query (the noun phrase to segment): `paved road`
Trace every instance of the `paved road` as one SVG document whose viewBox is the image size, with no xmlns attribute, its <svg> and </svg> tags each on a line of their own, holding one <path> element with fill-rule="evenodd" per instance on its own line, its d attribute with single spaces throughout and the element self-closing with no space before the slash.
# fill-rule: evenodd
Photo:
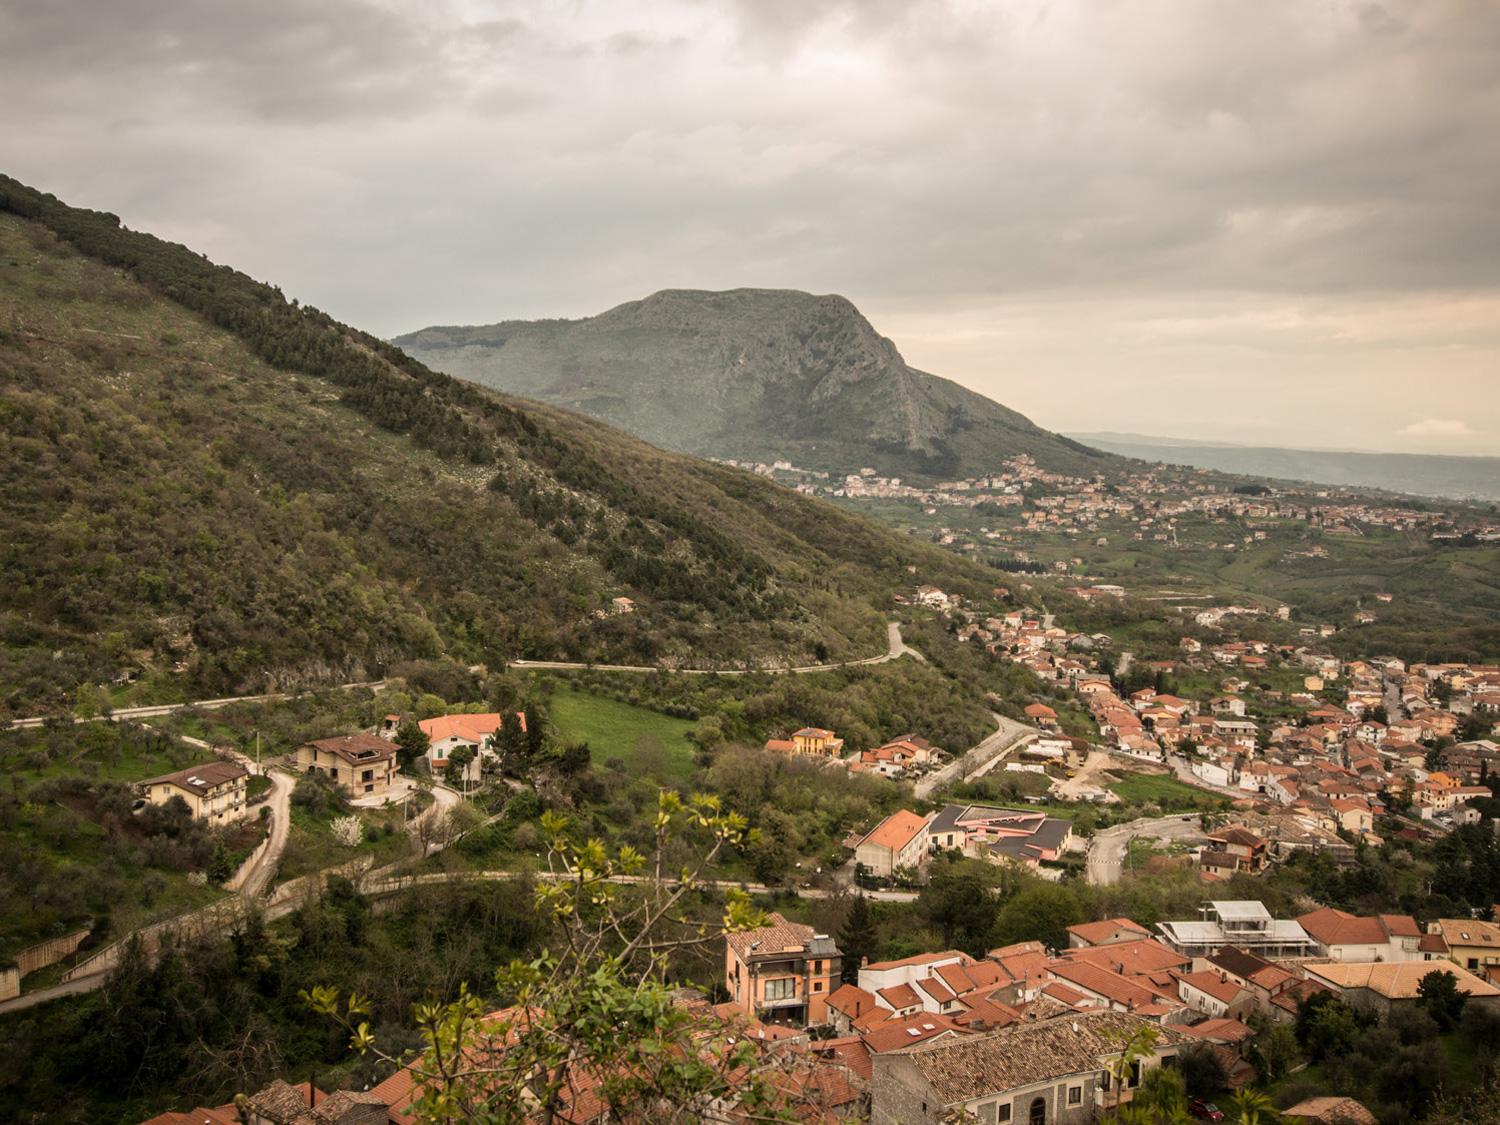
<svg viewBox="0 0 1500 1125">
<path fill-rule="evenodd" d="M 290 820 L 290 802 L 295 783 L 290 775 L 280 770 L 268 768 L 265 773 L 273 785 L 267 801 L 271 810 L 270 829 L 270 843 L 240 882 L 239 893 L 248 898 L 258 898 L 267 888 L 278 867 L 289 838 Z"/>
<path fill-rule="evenodd" d="M 1146 837 L 1165 841 L 1180 841 L 1197 842 L 1205 839 L 1196 816 L 1176 816 L 1157 818 L 1143 818 L 1098 832 L 1092 837 L 1087 856 L 1087 882 L 1096 885 L 1113 885 L 1119 881 L 1130 841 L 1139 837 Z"/>
<path fill-rule="evenodd" d="M 807 674 L 830 671 L 842 668 L 881 664 L 907 655 L 925 662 L 925 657 L 915 649 L 905 644 L 898 623 L 892 622 L 887 625 L 887 651 L 876 656 L 848 661 L 783 668 L 732 669 L 664 668 L 657 665 L 648 666 L 517 659 L 509 661 L 509 667 L 538 670 L 588 670 L 633 673 L 651 673 L 664 670 L 690 675 L 713 675 L 740 676 L 754 674 Z"/>
<path fill-rule="evenodd" d="M 297 698 L 307 692 L 251 695 L 117 709 L 94 717 L 41 716 L 10 721 L 7 727 L 17 729 L 38 727 L 55 720 L 74 723 L 144 719 L 163 716 L 187 709 L 214 710 L 240 703 L 277 702 Z M 809 674 L 842 668 L 881 664 L 907 655 L 925 662 L 925 656 L 905 643 L 898 623 L 892 622 L 887 624 L 887 651 L 876 656 L 848 661 L 784 668 L 722 670 L 714 669 L 666 669 L 694 675 L 741 675 L 767 673 Z M 546 670 L 594 670 L 639 673 L 650 673 L 663 670 L 661 666 L 620 665 L 516 659 L 509 662 L 512 667 Z M 338 684 L 339 690 L 356 689 L 380 690 L 386 685 L 383 680 Z M 469 670 L 478 672 L 482 666 L 475 665 Z"/>
<path fill-rule="evenodd" d="M 920 779 L 914 786 L 914 793 L 919 798 L 924 798 L 939 787 L 980 775 L 1006 756 L 1016 747 L 1039 736 L 1040 732 L 1035 728 L 992 712 L 991 716 L 997 724 L 996 731 L 941 769 Z"/>
<path fill-rule="evenodd" d="M 58 716 L 46 716 L 14 720 L 8 726 L 15 729 L 40 727 L 50 721 L 59 720 L 76 724 L 90 722 L 131 720 L 165 716 L 179 711 L 191 709 L 212 710 L 247 702 L 278 702 L 296 698 L 307 693 L 279 693 L 252 695 L 118 709 L 90 718 Z M 338 684 L 339 690 L 365 688 L 378 691 L 385 686 L 385 680 Z"/>
</svg>

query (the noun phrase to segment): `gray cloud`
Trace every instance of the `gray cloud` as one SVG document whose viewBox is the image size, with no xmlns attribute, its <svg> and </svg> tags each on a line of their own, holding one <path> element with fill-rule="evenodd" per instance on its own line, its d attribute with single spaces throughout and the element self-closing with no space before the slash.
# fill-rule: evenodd
<svg viewBox="0 0 1500 1125">
<path fill-rule="evenodd" d="M 13 175 L 205 250 L 376 332 L 514 316 L 588 313 L 667 285 L 782 285 L 849 294 L 917 360 L 1066 427 L 1123 429 L 1296 426 L 1341 400 L 1370 445 L 1480 450 L 1500 425 L 1500 322 L 1474 312 L 1500 306 L 1500 6 L 1459 1 L 1019 0 L 660 0 L 647 4 L 386 0 L 15 0 L 0 10 L 0 143 Z M 1225 417 L 1239 381 L 1258 377 L 1269 395 L 1294 366 L 1280 401 L 1258 396 L 1246 418 Z M 1402 432 L 1427 417 L 1469 417 L 1475 434 Z M 1169 388 L 1171 407 L 1144 409 L 1120 384 Z M 1092 393 L 1048 403 L 1065 355 L 1067 375 Z M 1410 402 L 1410 380 L 1465 407 Z M 1309 399 L 1308 379 L 1337 391 Z M 1361 317 L 1384 326 L 1373 343 Z"/>
</svg>

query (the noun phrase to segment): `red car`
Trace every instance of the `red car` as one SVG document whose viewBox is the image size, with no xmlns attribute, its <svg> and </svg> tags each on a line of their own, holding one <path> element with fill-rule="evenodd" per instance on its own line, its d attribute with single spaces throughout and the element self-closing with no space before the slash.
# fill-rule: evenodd
<svg viewBox="0 0 1500 1125">
<path fill-rule="evenodd" d="M 1225 1120 L 1225 1114 L 1214 1104 L 1200 1098 L 1191 1100 L 1189 1107 L 1189 1111 L 1193 1117 L 1204 1121 L 1219 1122 Z"/>
</svg>

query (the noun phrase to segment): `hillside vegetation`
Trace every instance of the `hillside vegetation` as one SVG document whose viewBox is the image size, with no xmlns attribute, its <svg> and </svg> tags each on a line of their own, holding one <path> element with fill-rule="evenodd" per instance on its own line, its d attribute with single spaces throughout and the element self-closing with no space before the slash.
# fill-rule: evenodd
<svg viewBox="0 0 1500 1125">
<path fill-rule="evenodd" d="M 667 290 L 583 320 L 510 321 L 487 326 L 427 328 L 394 341 L 410 354 L 437 369 L 527 397 L 584 411 L 665 447 L 702 455 L 767 461 L 783 457 L 800 466 L 844 472 L 867 465 L 898 476 L 935 478 L 979 475 L 998 470 L 1004 459 L 1024 453 L 1056 471 L 1088 473 L 1105 469 L 1117 459 L 1039 428 L 1024 416 L 947 380 L 912 369 L 846 298 L 790 291 L 741 289 L 724 292 Z"/>
<path fill-rule="evenodd" d="M 365 678 L 397 661 L 442 655 L 495 666 L 513 656 L 699 664 L 794 663 L 878 653 L 892 593 L 917 581 L 987 591 L 992 572 L 741 472 L 663 452 L 577 414 L 515 401 L 429 370 L 399 351 L 183 247 L 123 228 L 113 215 L 76 209 L 0 176 L 0 570 L 0 715 Z M 619 594 L 637 601 L 637 613 L 600 616 Z M 94 686 L 139 679 L 107 694 Z"/>
</svg>

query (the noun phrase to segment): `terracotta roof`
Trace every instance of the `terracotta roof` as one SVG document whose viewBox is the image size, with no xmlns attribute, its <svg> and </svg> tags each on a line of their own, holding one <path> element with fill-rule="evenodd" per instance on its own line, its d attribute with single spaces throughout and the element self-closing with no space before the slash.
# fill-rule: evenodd
<svg viewBox="0 0 1500 1125">
<path fill-rule="evenodd" d="M 232 1103 L 215 1108 L 199 1107 L 189 1111 L 168 1111 L 143 1121 L 139 1125 L 242 1125 L 236 1106 Z"/>
<path fill-rule="evenodd" d="M 860 843 L 871 844 L 897 852 L 904 848 L 926 828 L 927 818 L 909 810 L 901 809 L 887 817 L 876 826 Z"/>
<path fill-rule="evenodd" d="M 1238 1043 L 1253 1037 L 1255 1033 L 1254 1029 L 1236 1019 L 1218 1018 L 1203 1021 L 1195 1025 L 1178 1027 L 1177 1030 L 1198 1038 L 1229 1043 Z"/>
<path fill-rule="evenodd" d="M 168 784 L 200 796 L 205 795 L 210 789 L 248 775 L 249 771 L 237 763 L 231 761 L 217 760 L 148 779 L 139 784 L 146 786 L 157 784 Z"/>
<path fill-rule="evenodd" d="M 884 1053 L 908 1048 L 946 1034 L 965 1033 L 948 1016 L 934 1014 L 918 1013 L 911 1016 L 889 1021 L 862 1035 L 863 1041 L 872 1053 Z"/>
<path fill-rule="evenodd" d="M 1095 922 L 1090 922 L 1067 927 L 1067 932 L 1077 936 L 1091 946 L 1114 940 L 1120 940 L 1118 936 L 1121 931 L 1133 932 L 1143 936 L 1149 935 L 1149 931 L 1129 918 L 1114 918 Z"/>
<path fill-rule="evenodd" d="M 1267 840 L 1251 832 L 1242 826 L 1232 826 L 1218 832 L 1208 834 L 1208 838 L 1226 843 L 1230 843 L 1249 847 L 1260 846 L 1267 844 Z"/>
<path fill-rule="evenodd" d="M 1151 1003 L 1162 998 L 1156 989 L 1139 981 L 1133 981 L 1111 970 L 1088 961 L 1054 961 L 1047 967 L 1055 976 L 1076 987 L 1104 997 L 1113 1002 L 1129 1007 Z"/>
<path fill-rule="evenodd" d="M 394 757 L 396 747 L 390 742 L 366 733 L 348 735 L 311 741 L 304 745 L 310 745 L 323 752 L 335 754 L 352 763 L 365 764 Z"/>
<path fill-rule="evenodd" d="M 1336 1096 L 1320 1096 L 1307 1099 L 1281 1111 L 1283 1118 L 1317 1123 L 1317 1125 L 1377 1125 L 1377 1118 L 1363 1104 L 1352 1098 Z"/>
<path fill-rule="evenodd" d="M 764 747 L 767 751 L 786 752 L 792 752 L 795 748 L 795 743 L 789 740 L 771 739 L 766 742 Z"/>
<path fill-rule="evenodd" d="M 1296 918 L 1306 932 L 1324 945 L 1361 944 L 1385 944 L 1388 940 L 1388 935 L 1381 918 L 1356 916 L 1336 909 L 1326 907 Z"/>
<path fill-rule="evenodd" d="M 1450 947 L 1462 945 L 1487 946 L 1500 946 L 1500 925 L 1488 921 L 1473 919 L 1439 919 L 1433 925 L 1435 933 L 1441 934 Z"/>
<path fill-rule="evenodd" d="M 819 1041 L 813 1045 L 813 1049 L 820 1054 L 827 1054 L 850 1070 L 867 1083 L 873 1074 L 869 1051 L 860 1036 L 849 1036 Z"/>
<path fill-rule="evenodd" d="M 1238 997 L 1242 990 L 1238 985 L 1226 981 L 1211 972 L 1196 972 L 1194 973 L 1179 974 L 1179 979 L 1190 986 L 1226 1004 L 1232 1004 Z"/>
<path fill-rule="evenodd" d="M 920 954 L 901 959 L 870 963 L 862 967 L 864 971 L 878 972 L 896 968 L 929 964 L 936 962 L 953 961 L 966 964 L 973 960 L 967 954 L 956 950 Z"/>
<path fill-rule="evenodd" d="M 1128 976 L 1148 974 L 1189 965 L 1192 959 L 1178 953 L 1153 938 L 1144 937 L 1139 939 L 1098 946 L 1064 950 L 1061 956 L 1074 961 L 1085 961 Z"/>
<path fill-rule="evenodd" d="M 920 1006 L 921 1002 L 920 998 L 910 985 L 902 983 L 876 990 L 876 995 L 887 1003 L 894 1010 L 900 1010 Z"/>
<path fill-rule="evenodd" d="M 1077 1008 L 1090 1002 L 1090 997 L 1076 988 L 1060 981 L 1051 981 L 1042 988 L 1042 994 L 1070 1008 Z"/>
<path fill-rule="evenodd" d="M 760 928 L 727 934 L 726 941 L 742 961 L 754 956 L 763 956 L 779 953 L 792 948 L 804 950 L 814 937 L 813 927 L 789 921 L 778 912 L 772 912 L 767 917 L 769 925 Z"/>
<path fill-rule="evenodd" d="M 1146 1022 L 1124 1013 L 1093 1011 L 1038 1023 L 1022 1023 L 984 1035 L 919 1046 L 909 1051 L 910 1061 L 931 1087 L 941 1105 L 951 1105 L 991 1093 L 1048 1082 L 1065 1076 L 1099 1072 L 1102 1059 L 1119 1051 L 1118 1041 Z M 1174 1029 L 1161 1028 L 1159 1043 L 1172 1045 L 1183 1041 Z"/>
<path fill-rule="evenodd" d="M 456 736 L 478 744 L 496 732 L 502 724 L 502 715 L 498 713 L 474 713 L 442 716 L 421 721 L 418 725 L 433 743 Z"/>
<path fill-rule="evenodd" d="M 1336 989 L 1368 989 L 1387 999 L 1412 999 L 1418 995 L 1418 987 L 1422 978 L 1433 972 L 1451 972 L 1456 979 L 1458 990 L 1471 996 L 1486 997 L 1500 997 L 1500 989 L 1454 963 L 1412 962 L 1367 962 L 1363 963 L 1338 963 L 1307 965 L 1308 979 L 1316 979 Z"/>
<path fill-rule="evenodd" d="M 828 996 L 827 1005 L 847 1018 L 853 1019 L 877 1008 L 876 998 L 870 993 L 852 984 L 843 983 Z"/>
</svg>

